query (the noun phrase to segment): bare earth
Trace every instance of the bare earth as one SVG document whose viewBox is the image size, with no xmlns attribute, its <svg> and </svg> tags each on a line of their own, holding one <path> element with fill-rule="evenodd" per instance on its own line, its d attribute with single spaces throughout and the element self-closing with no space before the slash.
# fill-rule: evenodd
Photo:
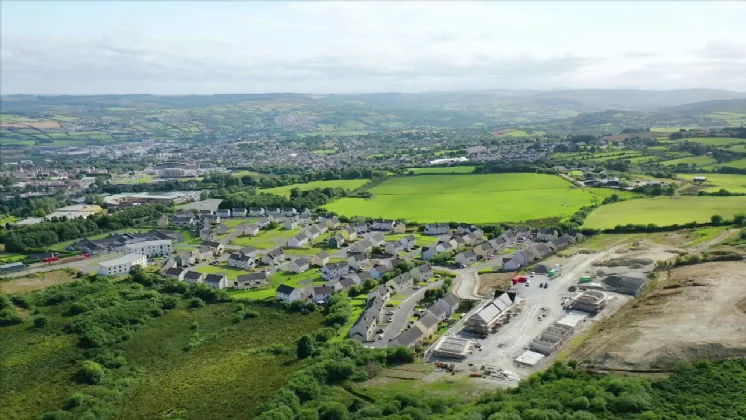
<svg viewBox="0 0 746 420">
<path fill-rule="evenodd" d="M 743 262 L 710 263 L 674 269 L 668 274 L 662 272 L 656 288 L 639 299 L 627 305 L 615 315 L 597 325 L 590 337 L 573 352 L 572 358 L 607 367 L 650 368 L 668 368 L 678 359 L 719 359 L 731 357 L 746 356 L 746 266 Z"/>
<path fill-rule="evenodd" d="M 56 270 L 43 273 L 32 274 L 26 277 L 18 278 L 0 283 L 0 291 L 7 293 L 23 293 L 43 289 L 55 285 L 69 283 L 77 280 L 75 276 L 68 273 L 62 270 Z"/>
</svg>

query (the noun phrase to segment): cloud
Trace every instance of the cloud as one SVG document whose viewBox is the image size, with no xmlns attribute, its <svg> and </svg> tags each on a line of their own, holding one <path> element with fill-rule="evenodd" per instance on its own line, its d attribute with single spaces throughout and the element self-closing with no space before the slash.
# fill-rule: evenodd
<svg viewBox="0 0 746 420">
<path fill-rule="evenodd" d="M 169 19 L 153 11 L 128 14 L 94 29 L 89 15 L 82 31 L 58 29 L 49 33 L 3 29 L 0 66 L 2 92 L 81 93 L 236 93 L 290 91 L 329 93 L 468 89 L 577 87 L 629 87 L 670 88 L 694 85 L 746 89 L 746 82 L 736 74 L 742 67 L 744 45 L 716 42 L 732 33 L 726 17 L 712 20 L 712 33 L 694 35 L 680 28 L 688 25 L 666 27 L 666 23 L 677 19 L 659 20 L 653 12 L 641 15 L 634 30 L 610 9 L 613 5 L 562 3 L 523 4 L 494 2 L 463 3 L 387 2 L 275 3 L 265 8 L 246 3 L 240 13 L 229 4 L 212 3 L 189 16 Z M 635 3 L 626 3 L 619 11 L 634 14 Z M 687 5 L 687 16 L 697 16 L 697 8 Z"/>
</svg>

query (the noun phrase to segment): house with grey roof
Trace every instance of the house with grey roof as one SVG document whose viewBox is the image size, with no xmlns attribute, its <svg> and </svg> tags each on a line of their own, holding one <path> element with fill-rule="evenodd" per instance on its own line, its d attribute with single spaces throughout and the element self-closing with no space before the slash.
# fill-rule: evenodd
<svg viewBox="0 0 746 420">
<path fill-rule="evenodd" d="M 223 289 L 227 287 L 228 283 L 227 277 L 225 273 L 215 273 L 213 274 L 208 274 L 204 279 L 204 283 L 213 288 L 218 289 Z"/>
</svg>

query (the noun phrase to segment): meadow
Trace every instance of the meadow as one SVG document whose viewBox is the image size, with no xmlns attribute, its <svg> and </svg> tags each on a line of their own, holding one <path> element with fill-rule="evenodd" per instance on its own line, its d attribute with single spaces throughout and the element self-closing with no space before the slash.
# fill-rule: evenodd
<svg viewBox="0 0 746 420">
<path fill-rule="evenodd" d="M 677 178 L 692 182 L 694 177 L 701 176 L 707 176 L 707 181 L 702 184 L 704 190 L 708 192 L 715 192 L 721 189 L 725 189 L 730 192 L 735 193 L 746 193 L 746 175 L 726 174 L 720 174 L 715 173 L 711 174 L 676 174 Z"/>
<path fill-rule="evenodd" d="M 326 205 L 327 210 L 348 216 L 380 217 L 409 220 L 426 223 L 455 221 L 477 223 L 512 222 L 567 217 L 582 207 L 601 200 L 610 194 L 633 195 L 606 189 L 581 189 L 556 176 L 525 173 L 516 174 L 454 175 L 394 177 L 371 189 L 374 199 L 344 198 Z"/>
<path fill-rule="evenodd" d="M 266 189 L 262 189 L 261 192 L 269 193 L 289 197 L 292 189 L 297 188 L 302 191 L 312 190 L 312 189 L 335 188 L 341 188 L 350 190 L 354 190 L 368 183 L 371 180 L 363 179 L 355 179 L 351 180 L 341 180 L 319 181 L 314 181 L 302 184 L 293 184 L 285 186 Z"/>
<path fill-rule="evenodd" d="M 687 165 L 695 164 L 698 166 L 708 166 L 718 163 L 715 159 L 709 156 L 691 156 L 682 158 L 665 161 L 661 162 L 664 166 L 669 166 L 681 164 L 689 164 Z"/>
<path fill-rule="evenodd" d="M 431 167 L 409 168 L 405 171 L 411 172 L 418 175 L 425 174 L 469 174 L 473 172 L 475 168 L 474 166 L 457 166 L 453 167 Z"/>
<path fill-rule="evenodd" d="M 711 137 L 707 138 L 689 138 L 683 139 L 690 142 L 695 142 L 700 143 L 704 145 L 711 146 L 726 146 L 734 144 L 741 144 L 746 143 L 746 139 L 735 138 L 715 137 Z"/>
<path fill-rule="evenodd" d="M 731 220 L 734 215 L 746 212 L 746 197 L 741 196 L 733 197 L 710 197 L 676 196 L 674 197 L 662 197 L 647 199 L 636 199 L 603 206 L 591 212 L 585 222 L 584 227 L 596 229 L 606 229 L 613 228 L 618 225 L 637 224 L 655 224 L 661 226 L 667 226 L 675 224 L 684 224 L 692 222 L 709 222 L 712 216 L 717 214 Z"/>
</svg>

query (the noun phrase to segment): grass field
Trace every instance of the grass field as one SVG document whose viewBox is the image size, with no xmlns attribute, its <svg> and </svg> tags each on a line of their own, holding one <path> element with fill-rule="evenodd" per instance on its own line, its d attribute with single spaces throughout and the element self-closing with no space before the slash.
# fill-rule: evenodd
<svg viewBox="0 0 746 420">
<path fill-rule="evenodd" d="M 713 158 L 708 156 L 692 156 L 671 160 L 661 162 L 664 166 L 669 166 L 681 164 L 695 164 L 698 166 L 708 166 L 714 164 L 718 162 Z"/>
<path fill-rule="evenodd" d="M 472 173 L 476 167 L 472 166 L 457 166 L 455 167 L 432 167 L 412 168 L 408 168 L 407 170 L 419 175 L 420 174 L 465 174 Z"/>
<path fill-rule="evenodd" d="M 746 211 L 746 197 L 701 197 L 683 196 L 681 197 L 664 197 L 630 200 L 624 202 L 603 206 L 591 212 L 585 222 L 584 227 L 599 229 L 613 228 L 618 225 L 635 224 L 653 224 L 664 226 L 694 222 L 708 222 L 712 215 L 718 214 L 730 220 L 734 215 Z"/>
<path fill-rule="evenodd" d="M 260 231 L 259 235 L 255 237 L 244 236 L 235 238 L 231 242 L 232 244 L 240 246 L 253 246 L 260 249 L 268 249 L 283 245 L 287 242 L 286 241 L 301 231 L 300 229 L 289 230 L 279 229 L 268 231 Z"/>
<path fill-rule="evenodd" d="M 289 197 L 291 190 L 295 188 L 305 191 L 313 189 L 332 188 L 342 188 L 350 190 L 353 190 L 363 186 L 370 181 L 366 179 L 357 179 L 353 180 L 342 180 L 320 181 L 314 181 L 302 184 L 295 184 L 279 187 L 260 190 L 263 192 Z"/>
<path fill-rule="evenodd" d="M 687 130 L 692 129 L 696 129 L 696 127 L 688 126 L 686 127 L 653 127 L 649 130 L 652 132 L 656 132 L 669 133 L 677 132 L 681 129 L 685 129 Z"/>
<path fill-rule="evenodd" d="M 319 268 L 315 268 L 303 273 L 296 274 L 289 272 L 277 272 L 269 277 L 270 286 L 266 288 L 260 289 L 231 292 L 231 296 L 235 298 L 242 298 L 254 300 L 262 300 L 276 296 L 276 288 L 282 284 L 286 284 L 295 287 L 299 286 L 302 282 L 303 285 L 312 284 L 321 285 L 325 283 L 321 276 L 321 272 Z"/>
<path fill-rule="evenodd" d="M 708 138 L 690 138 L 682 139 L 691 142 L 695 142 L 710 146 L 725 146 L 733 144 L 739 144 L 746 143 L 746 139 L 734 138 L 712 137 Z"/>
<path fill-rule="evenodd" d="M 395 219 L 403 219 L 427 223 L 455 221 L 478 223 L 503 222 L 516 222 L 569 216 L 580 208 L 613 193 L 624 194 L 613 190 L 601 189 L 581 189 L 556 176 L 522 173 L 518 174 L 459 175 L 399 177 L 392 178 L 371 189 L 374 199 L 345 198 L 326 205 L 326 209 L 348 216 L 385 217 Z"/>
<path fill-rule="evenodd" d="M 677 174 L 676 176 L 680 179 L 692 182 L 694 177 L 699 176 L 707 176 L 707 181 L 702 184 L 705 191 L 714 192 L 724 189 L 734 193 L 746 193 L 746 175 L 724 174 Z"/>
<path fill-rule="evenodd" d="M 746 159 L 742 159 L 738 160 L 732 161 L 717 165 L 719 167 L 731 167 L 743 169 L 746 169 Z"/>
</svg>

